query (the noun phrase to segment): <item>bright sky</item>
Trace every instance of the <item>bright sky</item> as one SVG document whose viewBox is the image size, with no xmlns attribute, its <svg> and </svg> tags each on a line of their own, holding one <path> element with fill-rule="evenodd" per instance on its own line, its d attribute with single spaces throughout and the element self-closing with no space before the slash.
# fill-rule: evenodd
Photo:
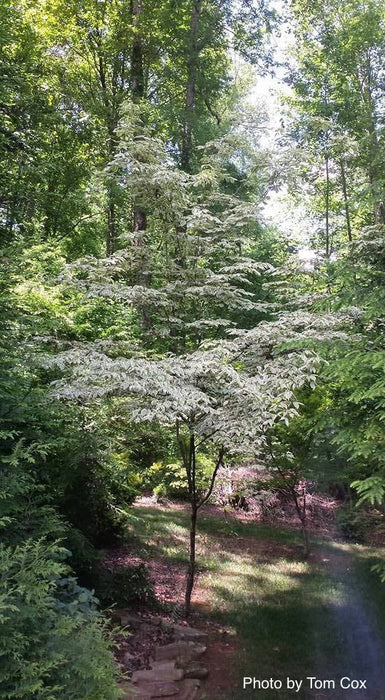
<svg viewBox="0 0 385 700">
<path fill-rule="evenodd" d="M 268 116 L 266 131 L 262 139 L 262 145 L 270 150 L 277 151 L 277 140 L 282 128 L 281 123 L 284 117 L 284 111 L 280 97 L 290 95 L 291 89 L 284 81 L 286 71 L 283 65 L 290 57 L 290 49 L 293 44 L 293 36 L 288 31 L 287 25 L 283 23 L 280 29 L 279 35 L 275 34 L 272 43 L 275 61 L 279 64 L 275 69 L 274 76 L 268 75 L 261 77 L 255 70 L 255 82 L 248 99 L 250 104 L 263 107 Z M 304 241 L 299 253 L 301 259 L 310 259 L 315 254 L 308 248 L 307 243 L 312 224 L 308 217 L 305 208 L 290 202 L 287 196 L 286 186 L 281 186 L 278 191 L 272 191 L 262 211 L 265 221 L 273 224 L 284 234 L 290 235 L 290 238 Z M 272 5 L 281 17 L 286 13 L 283 0 L 273 0 Z"/>
</svg>

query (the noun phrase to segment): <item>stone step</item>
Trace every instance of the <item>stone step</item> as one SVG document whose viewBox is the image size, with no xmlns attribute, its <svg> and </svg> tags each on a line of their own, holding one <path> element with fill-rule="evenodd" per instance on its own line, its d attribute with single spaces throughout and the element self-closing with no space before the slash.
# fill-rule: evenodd
<svg viewBox="0 0 385 700">
<path fill-rule="evenodd" d="M 123 694 L 119 700 L 141 700 L 148 699 L 150 696 L 141 691 L 141 689 L 134 687 L 131 683 L 127 682 L 120 682 L 118 685 Z"/>
<path fill-rule="evenodd" d="M 134 629 L 138 629 L 142 626 L 145 621 L 141 618 L 130 613 L 123 611 L 119 614 L 121 626 L 128 626 Z"/>
<path fill-rule="evenodd" d="M 151 663 L 151 669 L 175 669 L 176 667 L 176 661 L 174 660 L 165 660 L 157 661 L 153 660 L 149 663 Z"/>
<path fill-rule="evenodd" d="M 139 691 L 143 694 L 143 697 L 154 698 L 163 698 L 174 697 L 178 695 L 180 691 L 180 683 L 174 682 L 159 681 L 145 682 L 143 681 L 137 686 Z"/>
<path fill-rule="evenodd" d="M 203 679 L 207 678 L 209 674 L 209 670 L 202 663 L 196 662 L 188 665 L 184 670 L 184 677 L 187 679 Z"/>
<path fill-rule="evenodd" d="M 156 667 L 149 670 L 139 670 L 134 672 L 132 676 L 132 682 L 136 684 L 144 682 L 150 682 L 167 681 L 169 682 L 181 680 L 184 675 L 184 670 L 176 668 L 174 663 L 174 667 L 165 665 Z"/>
<path fill-rule="evenodd" d="M 176 640 L 196 642 L 206 643 L 208 639 L 207 633 L 197 629 L 186 626 L 178 625 L 173 625 L 172 629 L 175 635 Z"/>
<path fill-rule="evenodd" d="M 178 696 L 174 700 L 195 700 L 199 697 L 200 693 L 200 681 L 195 679 L 186 679 L 179 685 L 180 689 Z"/>
<path fill-rule="evenodd" d="M 178 641 L 164 646 L 157 647 L 155 651 L 155 661 L 175 660 L 180 665 L 184 665 L 196 660 L 205 653 L 206 649 L 204 645 L 191 642 Z"/>
<path fill-rule="evenodd" d="M 144 682 L 139 685 L 134 686 L 127 682 L 119 683 L 119 686 L 123 693 L 121 700 L 149 700 L 159 698 L 172 698 L 175 700 L 181 689 L 181 683 L 171 682 Z"/>
</svg>

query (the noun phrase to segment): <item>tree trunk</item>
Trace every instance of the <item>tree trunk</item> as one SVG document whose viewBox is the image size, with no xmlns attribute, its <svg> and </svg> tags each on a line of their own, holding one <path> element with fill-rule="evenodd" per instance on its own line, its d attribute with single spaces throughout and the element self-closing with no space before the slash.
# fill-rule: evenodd
<svg viewBox="0 0 385 700">
<path fill-rule="evenodd" d="M 190 530 L 189 549 L 189 562 L 186 581 L 185 604 L 185 614 L 186 618 L 190 615 L 191 609 L 191 597 L 194 585 L 195 575 L 196 544 L 196 537 L 197 517 L 198 509 L 196 505 L 191 504 Z"/>
<path fill-rule="evenodd" d="M 352 241 L 352 232 L 351 225 L 349 204 L 347 192 L 347 186 L 345 168 L 342 158 L 340 162 L 341 175 L 342 187 L 344 204 L 345 212 L 345 216 L 347 229 L 348 239 L 351 244 Z"/>
<path fill-rule="evenodd" d="M 309 543 L 308 532 L 306 525 L 306 523 L 302 523 L 302 534 L 304 545 L 304 558 L 307 559 L 309 555 L 310 551 L 310 547 Z"/>
<path fill-rule="evenodd" d="M 327 154 L 325 157 L 325 252 L 327 261 L 329 261 L 331 251 L 330 230 L 330 188 L 329 165 L 329 158 Z"/>
<path fill-rule="evenodd" d="M 131 6 L 131 11 L 133 32 L 133 41 L 131 55 L 131 92 L 133 101 L 137 103 L 143 98 L 145 89 L 143 58 L 143 45 L 142 38 L 138 30 L 138 26 L 142 10 L 142 0 L 135 0 Z"/>
<path fill-rule="evenodd" d="M 116 226 L 115 205 L 111 191 L 109 191 L 108 194 L 107 217 L 107 229 L 106 248 L 106 252 L 107 256 L 113 255 L 114 250 L 115 241 L 116 235 Z"/>
<path fill-rule="evenodd" d="M 115 244 L 117 232 L 116 229 L 116 206 L 114 188 L 113 182 L 111 180 L 107 182 L 107 225 L 106 248 L 107 257 L 113 254 L 115 249 Z M 109 133 L 108 150 L 108 154 L 109 162 L 112 162 L 116 154 L 116 140 L 115 129 L 117 125 L 117 122 L 111 118 L 108 128 Z"/>
<path fill-rule="evenodd" d="M 131 6 L 131 10 L 133 34 L 133 41 L 131 55 L 131 70 L 130 83 L 132 99 L 134 103 L 139 104 L 144 96 L 145 87 L 144 72 L 143 49 L 143 41 L 138 27 L 142 10 L 142 0 L 134 0 Z M 135 236 L 135 246 L 138 248 L 144 248 L 145 244 L 145 234 L 147 227 L 147 215 L 143 208 L 134 204 L 133 219 L 133 228 Z M 147 277 L 141 273 L 145 268 L 145 259 L 140 265 L 140 277 L 137 281 L 142 284 L 148 283 Z"/>
<path fill-rule="evenodd" d="M 310 549 L 308 533 L 307 527 L 306 510 L 306 500 L 305 487 L 303 493 L 303 505 L 302 508 L 298 500 L 298 495 L 294 486 L 291 490 L 296 509 L 299 519 L 301 523 L 301 528 L 303 540 L 304 550 L 304 558 L 307 559 L 309 555 Z"/>
<path fill-rule="evenodd" d="M 373 68 L 370 48 L 368 47 L 364 63 L 358 71 L 358 79 L 363 105 L 367 111 L 368 125 L 368 131 L 370 136 L 367 168 L 369 183 L 371 188 L 373 200 L 373 211 L 374 223 L 382 225 L 385 223 L 385 210 L 382 179 L 382 168 L 379 164 L 380 146 L 378 139 L 377 132 L 378 124 L 376 114 L 376 108 L 372 85 Z M 377 189 L 381 182 L 381 195 L 379 196 Z"/>
<path fill-rule="evenodd" d="M 193 4 L 190 23 L 190 27 L 189 44 L 188 49 L 189 53 L 187 65 L 187 79 L 185 103 L 185 108 L 183 124 L 181 152 L 181 168 L 187 172 L 191 172 L 192 139 L 193 121 L 195 106 L 196 78 L 199 54 L 198 38 L 199 22 L 202 5 L 202 0 L 193 0 Z"/>
<path fill-rule="evenodd" d="M 131 11 L 133 34 L 133 41 L 131 53 L 131 67 L 130 84 L 132 99 L 134 103 L 139 104 L 143 98 L 145 93 L 145 82 L 144 63 L 143 40 L 139 28 L 139 24 L 142 11 L 142 0 L 134 0 L 131 4 Z M 151 282 L 151 277 L 149 271 L 149 258 L 146 238 L 147 224 L 147 213 L 140 205 L 134 202 L 133 217 L 134 244 L 137 249 L 141 251 L 136 279 L 136 283 L 140 284 L 144 286 L 149 286 Z M 152 323 L 148 312 L 144 309 L 141 313 L 141 325 L 144 330 L 148 331 L 152 328 Z"/>
<path fill-rule="evenodd" d="M 179 451 L 186 473 L 188 484 L 190 504 L 191 508 L 189 546 L 189 561 L 186 578 L 185 601 L 185 617 L 189 617 L 191 610 L 191 598 L 195 580 L 196 560 L 196 536 L 198 513 L 199 509 L 208 501 L 212 493 L 219 468 L 223 463 L 223 459 L 225 452 L 223 444 L 219 450 L 216 463 L 212 473 L 209 486 L 205 494 L 200 498 L 198 498 L 196 479 L 196 449 L 194 427 L 192 422 L 189 426 L 190 435 L 188 445 L 181 434 L 179 420 L 176 423 L 176 435 Z"/>
<path fill-rule="evenodd" d="M 196 541 L 196 533 L 198 506 L 197 500 L 196 479 L 196 455 L 195 436 L 194 432 L 190 430 L 190 435 L 187 470 L 191 509 L 190 528 L 189 555 L 189 562 L 186 580 L 185 605 L 185 616 L 188 617 L 191 609 L 191 598 L 195 577 Z"/>
</svg>

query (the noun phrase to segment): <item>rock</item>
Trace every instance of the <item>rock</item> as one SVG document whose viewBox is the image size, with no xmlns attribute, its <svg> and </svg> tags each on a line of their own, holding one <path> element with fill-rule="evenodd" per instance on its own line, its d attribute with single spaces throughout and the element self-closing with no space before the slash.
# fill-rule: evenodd
<svg viewBox="0 0 385 700">
<path fill-rule="evenodd" d="M 180 683 L 170 682 L 155 682 L 144 683 L 138 686 L 134 686 L 128 682 L 120 682 L 119 687 L 123 692 L 124 694 L 120 700 L 149 700 L 153 698 L 164 698 L 177 696 L 180 690 Z"/>
<path fill-rule="evenodd" d="M 195 700 L 199 697 L 200 681 L 195 679 L 187 679 L 180 684 L 180 691 L 177 700 Z"/>
<path fill-rule="evenodd" d="M 190 664 L 185 668 L 184 673 L 184 677 L 187 679 L 206 679 L 209 674 L 208 668 L 198 662 Z"/>
<path fill-rule="evenodd" d="M 197 629 L 186 626 L 178 625 L 174 625 L 172 629 L 173 629 L 175 636 L 176 640 L 196 642 L 206 643 L 208 638 L 207 633 Z"/>
<path fill-rule="evenodd" d="M 154 698 L 165 698 L 170 697 L 177 696 L 180 690 L 180 686 L 177 682 L 156 681 L 151 682 L 145 682 L 141 683 L 138 687 L 139 692 L 142 693 L 143 697 Z"/>
<path fill-rule="evenodd" d="M 184 674 L 183 670 L 175 667 L 169 667 L 165 664 L 164 666 L 160 666 L 150 670 L 139 670 L 134 672 L 132 676 L 132 681 L 136 684 L 144 682 L 148 683 L 149 682 L 165 681 L 169 682 L 181 680 L 183 678 Z"/>
<path fill-rule="evenodd" d="M 151 697 L 151 696 L 143 694 L 140 689 L 133 687 L 131 683 L 123 681 L 118 684 L 118 685 L 123 694 L 119 700 L 140 700 Z"/>
<path fill-rule="evenodd" d="M 151 661 L 151 669 L 155 670 L 156 669 L 161 669 L 165 668 L 170 669 L 175 669 L 176 667 L 176 663 L 175 659 L 170 661 L 166 660 L 164 661 Z"/>
<path fill-rule="evenodd" d="M 206 651 L 206 647 L 201 644 L 196 644 L 192 642 L 186 642 L 180 641 L 163 646 L 157 647 L 155 651 L 155 657 L 156 661 L 169 660 L 173 660 L 177 661 L 179 665 L 184 665 L 199 658 Z"/>
</svg>

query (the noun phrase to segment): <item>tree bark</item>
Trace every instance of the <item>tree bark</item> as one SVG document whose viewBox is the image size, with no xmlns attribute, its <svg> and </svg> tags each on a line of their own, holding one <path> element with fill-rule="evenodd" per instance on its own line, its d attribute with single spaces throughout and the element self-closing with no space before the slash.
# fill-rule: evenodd
<svg viewBox="0 0 385 700">
<path fill-rule="evenodd" d="M 191 508 L 190 523 L 189 556 L 189 562 L 186 579 L 185 604 L 185 616 L 188 617 L 191 610 L 191 597 L 194 585 L 195 575 L 196 545 L 196 532 L 198 507 L 197 503 L 196 480 L 196 455 L 195 436 L 194 432 L 190 427 L 190 436 L 188 454 L 184 453 L 185 464 L 187 475 Z"/>
<path fill-rule="evenodd" d="M 350 215 L 349 203 L 347 191 L 347 186 L 345 168 L 343 160 L 341 159 L 340 163 L 341 177 L 343 196 L 344 203 L 346 224 L 348 237 L 349 242 L 351 243 L 353 239 L 352 237 L 352 233 Z"/>
<path fill-rule="evenodd" d="M 131 69 L 130 84 L 132 99 L 134 103 L 139 104 L 144 97 L 145 87 L 144 69 L 143 42 L 139 29 L 139 23 L 142 11 L 142 0 L 134 0 L 131 5 L 131 11 L 133 35 L 133 41 L 131 55 Z M 133 218 L 133 225 L 135 245 L 138 248 L 145 248 L 145 233 L 147 229 L 147 215 L 145 210 L 140 206 L 134 203 Z M 149 282 L 148 276 L 145 271 L 146 265 L 146 255 L 144 254 L 140 266 L 140 270 L 137 282 L 146 286 Z M 147 321 L 143 321 L 145 326 L 149 325 Z"/>
<path fill-rule="evenodd" d="M 115 156 L 116 152 L 116 141 L 115 130 L 117 126 L 117 111 L 111 91 L 108 86 L 107 81 L 107 74 L 103 52 L 103 47 L 100 35 L 96 35 L 94 39 L 94 44 L 95 58 L 97 66 L 97 71 L 103 103 L 106 115 L 106 124 L 108 135 L 108 146 L 107 150 L 108 156 L 108 161 L 111 162 Z M 107 181 L 107 221 L 106 244 L 106 255 L 109 256 L 114 252 L 116 235 L 116 215 L 115 200 L 112 183 Z"/>
<path fill-rule="evenodd" d="M 107 257 L 113 254 L 115 249 L 115 244 L 117 232 L 116 229 L 116 205 L 113 181 L 109 181 L 107 184 L 107 225 L 106 248 Z M 108 154 L 109 162 L 112 162 L 116 154 L 116 142 L 115 129 L 117 125 L 117 121 L 111 119 L 108 128 L 109 133 L 108 150 Z"/>
<path fill-rule="evenodd" d="M 292 487 L 291 490 L 297 513 L 301 523 L 301 528 L 304 546 L 304 558 L 307 559 L 309 555 L 310 550 L 308 534 L 307 526 L 306 509 L 306 497 L 305 486 L 303 492 L 303 503 L 302 508 L 298 500 L 298 496 L 295 487 Z"/>
<path fill-rule="evenodd" d="M 192 142 L 193 120 L 195 108 L 196 79 L 199 55 L 198 37 L 199 23 L 202 6 L 202 0 L 193 0 L 192 13 L 191 12 L 189 43 L 188 50 L 189 54 L 187 64 L 187 79 L 182 137 L 181 154 L 181 168 L 187 172 L 191 171 Z"/>
<path fill-rule="evenodd" d="M 143 45 L 142 38 L 140 34 L 138 26 L 142 10 L 142 0 L 134 0 L 131 5 L 131 10 L 133 34 L 133 41 L 131 55 L 131 92 L 133 101 L 138 102 L 143 98 L 145 90 L 144 70 L 143 61 Z"/>
<path fill-rule="evenodd" d="M 198 507 L 191 505 L 190 528 L 189 551 L 189 562 L 186 580 L 185 605 L 185 614 L 186 618 L 190 615 L 191 609 L 191 598 L 195 580 L 196 556 L 196 537 L 197 519 Z"/>
<path fill-rule="evenodd" d="M 328 262 L 329 260 L 331 251 L 330 232 L 330 188 L 329 165 L 329 157 L 326 153 L 325 158 L 325 253 Z"/>
<path fill-rule="evenodd" d="M 186 579 L 185 604 L 185 618 L 189 617 L 191 610 L 191 598 L 194 586 L 196 566 L 196 536 L 198 513 L 199 509 L 207 502 L 212 493 L 219 468 L 222 464 L 225 450 L 223 446 L 220 448 L 216 464 L 211 477 L 209 487 L 205 495 L 199 501 L 197 496 L 196 475 L 196 448 L 194 431 L 190 433 L 189 451 L 187 455 L 185 448 L 181 447 L 180 434 L 177 426 L 177 432 L 178 442 L 184 463 L 186 467 L 189 489 L 191 510 L 190 521 L 189 556 L 189 561 Z"/>
</svg>

